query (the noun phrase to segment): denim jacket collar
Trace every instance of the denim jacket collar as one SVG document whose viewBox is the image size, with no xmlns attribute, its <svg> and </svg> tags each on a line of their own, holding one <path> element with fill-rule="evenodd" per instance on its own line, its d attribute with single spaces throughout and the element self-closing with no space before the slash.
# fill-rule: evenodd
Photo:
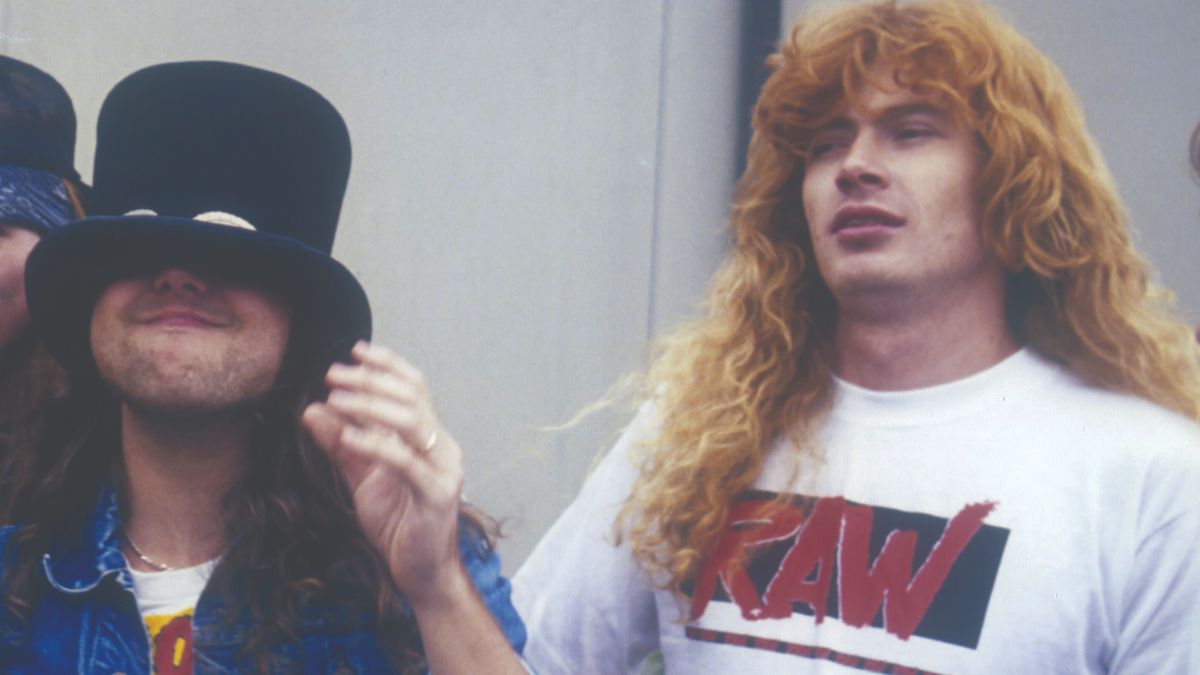
<svg viewBox="0 0 1200 675">
<path fill-rule="evenodd" d="M 55 590 L 69 595 L 87 593 L 98 587 L 106 577 L 113 576 L 122 587 L 132 590 L 132 579 L 121 548 L 119 507 L 114 483 L 110 481 L 101 491 L 95 506 L 78 537 L 58 539 L 43 559 L 43 566 L 48 581 Z M 197 643 L 240 644 L 246 640 L 251 619 L 247 612 L 236 622 L 225 621 L 227 610 L 221 598 L 215 594 L 206 592 L 201 595 L 194 618 L 193 630 Z M 364 624 L 365 617 L 361 613 L 337 607 L 311 607 L 300 616 L 300 633 L 347 629 Z"/>
<path fill-rule="evenodd" d="M 102 489 L 95 506 L 79 535 L 72 539 L 63 538 L 55 542 L 43 558 L 43 567 L 48 581 L 52 587 L 62 593 L 73 594 L 87 593 L 95 588 L 108 576 L 113 576 L 124 588 L 132 588 L 132 580 L 120 546 L 118 530 L 120 526 L 119 511 L 115 486 L 111 480 Z"/>
<path fill-rule="evenodd" d="M 59 533 L 41 562 L 51 590 L 41 598 L 39 610 L 30 624 L 11 622 L 0 612 L 0 659 L 6 672 L 15 672 L 7 658 L 18 658 L 29 667 L 19 672 L 69 672 L 74 658 L 87 658 L 86 664 L 75 664 L 87 672 L 145 672 L 129 665 L 142 663 L 150 648 L 134 599 L 132 579 L 121 549 L 118 503 L 114 481 L 101 490 L 94 508 L 79 530 Z M 297 641 L 279 647 L 280 672 L 292 672 L 298 658 L 306 662 L 306 672 L 323 673 L 343 672 L 346 667 L 362 672 L 384 672 L 388 666 L 372 618 L 354 608 L 314 601 L 301 606 L 296 626 Z M 242 650 L 256 624 L 249 608 L 241 607 L 233 617 L 221 594 L 206 588 L 198 600 L 193 618 L 193 647 L 199 666 L 195 672 L 244 672 L 251 669 Z M 460 531 L 460 555 L 480 594 L 519 654 L 525 640 L 524 627 L 509 600 L 509 582 L 499 575 L 500 565 L 497 555 L 483 544 L 478 534 L 465 534 L 469 528 Z M 265 592 L 238 575 L 232 579 L 234 597 L 244 597 L 246 593 Z M 7 550 L 14 527 L 0 528 L 0 551 Z M 328 664 L 328 668 L 307 669 L 307 663 Z"/>
</svg>

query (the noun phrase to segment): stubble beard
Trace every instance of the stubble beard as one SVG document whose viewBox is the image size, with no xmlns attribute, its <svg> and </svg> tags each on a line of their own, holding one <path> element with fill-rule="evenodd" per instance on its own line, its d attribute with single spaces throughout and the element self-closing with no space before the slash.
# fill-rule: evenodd
<svg viewBox="0 0 1200 675">
<path fill-rule="evenodd" d="M 270 389 L 276 375 L 231 348 L 219 354 L 205 357 L 188 355 L 160 354 L 139 349 L 125 342 L 110 354 L 97 354 L 96 362 L 101 375 L 117 397 L 133 411 L 150 416 L 194 422 L 209 418 L 226 418 L 254 410 Z"/>
</svg>

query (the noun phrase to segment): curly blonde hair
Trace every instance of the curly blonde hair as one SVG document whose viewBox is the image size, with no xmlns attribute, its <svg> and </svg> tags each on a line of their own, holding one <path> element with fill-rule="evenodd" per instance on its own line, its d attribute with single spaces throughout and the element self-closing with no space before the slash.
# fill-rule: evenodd
<svg viewBox="0 0 1200 675">
<path fill-rule="evenodd" d="M 1083 115 L 1060 71 L 996 12 L 977 0 L 878 0 L 831 9 L 805 18 L 769 62 L 773 70 L 756 105 L 747 169 L 740 181 L 731 218 L 734 245 L 708 290 L 705 315 L 658 341 L 642 394 L 657 404 L 659 431 L 645 443 L 639 476 L 617 522 L 618 534 L 628 539 L 634 556 L 662 586 L 681 594 L 721 534 L 733 497 L 751 485 L 761 472 L 769 442 L 787 433 L 799 449 L 831 405 L 832 371 L 827 351 L 835 310 L 833 298 L 817 272 L 800 194 L 811 134 L 845 109 L 879 63 L 894 69 L 897 84 L 938 99 L 973 130 L 983 158 L 975 193 L 980 196 L 982 236 L 1008 272 L 1007 316 L 1014 334 L 1029 347 L 1062 364 L 1094 386 L 1136 394 L 1194 419 L 1200 418 L 1200 367 L 1191 331 L 1176 315 L 1172 295 L 1151 281 L 1148 264 L 1133 250 L 1125 215 L 1109 171 L 1085 128 Z"/>
</svg>

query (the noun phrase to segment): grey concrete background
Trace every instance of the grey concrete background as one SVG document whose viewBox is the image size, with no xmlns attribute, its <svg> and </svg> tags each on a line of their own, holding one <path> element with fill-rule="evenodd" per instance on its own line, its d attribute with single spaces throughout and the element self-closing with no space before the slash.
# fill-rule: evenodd
<svg viewBox="0 0 1200 675">
<path fill-rule="evenodd" d="M 397 348 L 424 370 L 432 382 L 442 416 L 467 452 L 468 496 L 507 525 L 501 551 L 511 573 L 577 490 L 591 460 L 622 421 L 619 414 L 603 416 L 561 434 L 536 428 L 564 421 L 621 375 L 641 366 L 648 336 L 690 314 L 725 245 L 722 229 L 734 180 L 739 2 L 732 0 L 367 0 L 322 3 L 314 0 L 107 0 L 0 0 L 0 52 L 30 61 L 56 75 L 72 93 L 80 120 L 79 169 L 90 177 L 94 121 L 104 95 L 120 78 L 147 64 L 186 59 L 229 59 L 280 71 L 310 84 L 339 106 L 351 129 L 355 158 L 335 254 L 361 278 L 375 305 L 378 340 Z M 1200 223 L 1200 190 L 1188 175 L 1185 147 L 1200 110 L 1200 7 L 1192 0 L 1000 0 L 999 6 L 1056 59 L 1078 90 L 1138 225 L 1142 244 L 1194 318 L 1200 316 L 1200 276 L 1192 262 L 1192 229 Z M 793 16 L 803 2 L 785 0 L 785 16 Z"/>
</svg>

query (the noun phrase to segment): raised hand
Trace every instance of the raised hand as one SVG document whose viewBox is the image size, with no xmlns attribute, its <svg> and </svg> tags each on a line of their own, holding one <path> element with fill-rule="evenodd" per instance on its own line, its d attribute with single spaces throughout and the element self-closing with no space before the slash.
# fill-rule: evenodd
<svg viewBox="0 0 1200 675">
<path fill-rule="evenodd" d="M 457 550 L 457 522 L 463 477 L 462 450 L 439 422 L 424 378 L 418 370 L 387 348 L 360 341 L 352 350 L 353 365 L 334 364 L 325 377 L 330 393 L 326 401 L 309 405 L 301 420 L 316 441 L 339 466 L 351 489 L 361 526 L 388 563 L 397 586 L 415 603 L 462 582 L 463 574 Z"/>
</svg>

